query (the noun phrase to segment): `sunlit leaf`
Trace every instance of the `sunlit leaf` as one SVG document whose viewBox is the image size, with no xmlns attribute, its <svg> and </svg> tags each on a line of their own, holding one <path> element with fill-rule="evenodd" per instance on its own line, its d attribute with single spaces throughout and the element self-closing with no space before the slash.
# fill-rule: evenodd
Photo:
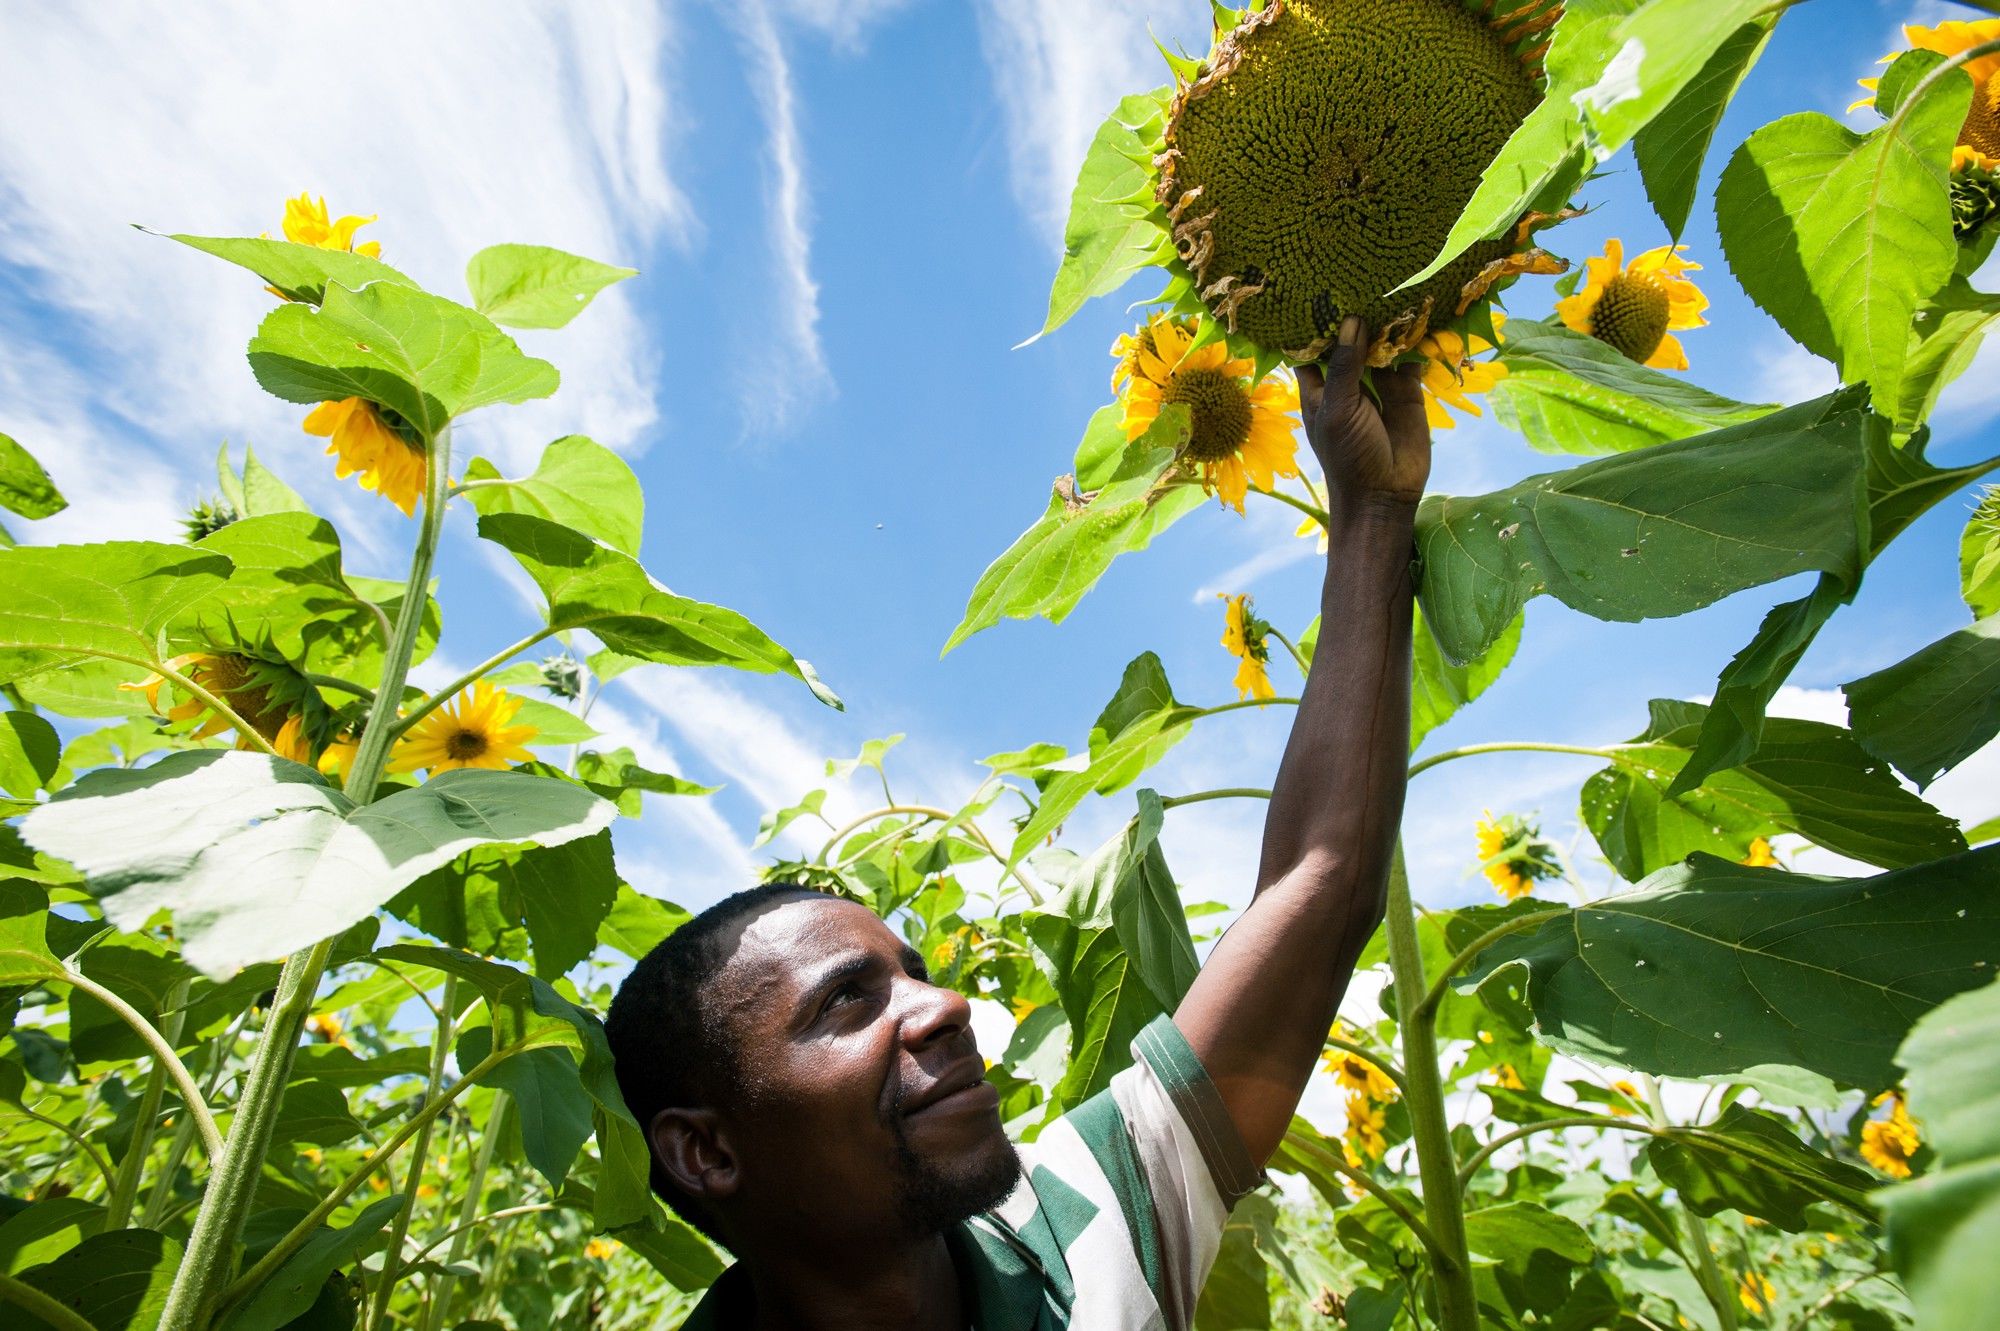
<svg viewBox="0 0 2000 1331">
<path fill-rule="evenodd" d="M 523 354 L 513 340 L 477 312 L 411 287 L 379 281 L 356 291 L 330 284 L 323 305 L 284 304 L 267 315 L 249 346 L 249 361 L 259 383 L 279 399 L 305 404 L 357 396 L 395 411 L 426 439 L 434 438 L 451 419 L 482 406 L 545 397 L 556 391 L 558 377 L 553 365 Z"/>
<path fill-rule="evenodd" d="M 1148 198 L 1137 204 L 1129 200 L 1150 190 L 1148 163 L 1162 128 L 1171 87 L 1126 97 L 1096 132 L 1087 150 L 1072 195 L 1064 239 L 1064 255 L 1051 291 L 1048 315 L 1042 333 L 1058 328 L 1090 298 L 1114 291 L 1139 269 L 1153 263 L 1165 234 Z"/>
<path fill-rule="evenodd" d="M 1670 1077 L 1724 1074 L 1767 1063 L 1795 1064 L 1849 1085 L 1878 1089 L 1896 1081 L 1895 1052 L 1913 1022 L 1945 999 L 1989 981 L 2000 940 L 2000 897 L 1990 889 L 2000 866 L 2000 846 L 1860 879 L 1840 879 L 1741 866 L 1701 854 L 1652 876 L 1635 891 L 1599 900 L 1488 950 L 1469 974 L 1471 985 L 1509 966 L 1525 966 L 1541 1038 L 1559 1050 L 1611 1065 Z"/>
<path fill-rule="evenodd" d="M 592 1103 L 579 1081 L 575 1060 L 566 1048 L 537 1048 L 508 1057 L 485 1075 L 490 1084 L 511 1093 L 524 1155 L 552 1188 L 561 1189 L 578 1154 L 593 1132 Z M 459 1066 L 469 1068 L 484 1060 L 492 1051 L 492 1030 L 477 1026 L 460 1036 L 456 1052 Z"/>
<path fill-rule="evenodd" d="M 1670 107 L 1689 85 L 1705 77 L 1716 52 L 1732 40 L 1744 25 L 1769 6 L 1762 0 L 1651 0 L 1626 17 L 1609 37 L 1616 50 L 1593 85 L 1572 95 L 1581 112 L 1587 144 L 1596 161 L 1603 162 Z"/>
<path fill-rule="evenodd" d="M 251 271 L 290 300 L 318 304 L 329 282 L 354 290 L 376 282 L 415 287 L 414 281 L 378 259 L 353 252 L 261 237 L 209 237 L 175 234 L 166 237 Z"/>
<path fill-rule="evenodd" d="M 476 307 L 495 322 L 513 328 L 551 329 L 565 326 L 588 306 L 597 293 L 615 283 L 637 275 L 637 270 L 613 266 L 544 246 L 508 243 L 490 246 L 477 252 L 469 262 L 465 278 Z"/>
<path fill-rule="evenodd" d="M 494 514 L 480 517 L 479 534 L 512 553 L 548 600 L 548 623 L 554 630 L 587 629 L 614 651 L 652 662 L 677 665 L 722 665 L 753 672 L 782 672 L 804 681 L 821 701 L 837 708 L 843 705 L 810 668 L 736 611 L 675 595 L 656 583 L 636 560 L 554 522 L 524 514 Z"/>
<path fill-rule="evenodd" d="M 1756 420 L 1777 409 L 1769 404 L 1745 404 L 1705 391 L 1681 378 L 1637 364 L 1607 344 L 1553 322 L 1509 320 L 1501 357 L 1509 372 L 1490 393 L 1497 419 L 1522 434 L 1531 445 L 1542 451 L 1594 454 L 1625 452 Z"/>
<path fill-rule="evenodd" d="M 1951 234 L 1947 169 L 1952 146 L 1970 104 L 1971 82 L 1958 71 L 1932 80 L 1920 72 L 1938 59 L 1929 52 L 1908 53 L 1884 76 L 1878 106 L 1903 102 L 1880 128 L 1862 136 L 1818 111 L 1797 113 L 1762 127 L 1738 150 L 1717 189 L 1718 218 L 1726 256 L 1742 287 L 1803 345 L 1836 361 L 1848 383 L 1868 382 L 1883 414 L 1898 415 L 1915 310 L 1951 278 L 1958 253 Z"/>
<path fill-rule="evenodd" d="M 1480 696 L 1511 663 L 1519 642 L 1524 617 L 1518 615 L 1485 652 L 1462 666 L 1446 660 L 1419 609 L 1414 618 L 1410 747 L 1413 753 L 1430 733 Z"/>
<path fill-rule="evenodd" d="M 640 765 L 631 749 L 621 748 L 606 752 L 584 752 L 577 757 L 576 776 L 602 797 L 613 801 L 624 816 L 636 818 L 641 815 L 643 793 L 652 793 L 673 796 L 704 796 L 715 793 L 720 787 L 703 785 L 666 773 L 653 772 Z"/>
<path fill-rule="evenodd" d="M 26 518 L 37 519 L 51 516 L 67 507 L 67 502 L 34 457 L 10 436 L 0 432 L 0 507 Z"/>
<path fill-rule="evenodd" d="M 105 769 L 89 774 L 23 821 L 23 835 L 32 846 L 75 863 L 114 924 L 135 931 L 157 910 L 171 910 L 187 961 L 211 976 L 224 976 L 241 966 L 285 955 L 363 919 L 409 883 L 477 845 L 531 841 L 553 846 L 601 831 L 616 815 L 611 805 L 568 783 L 504 771 L 459 769 L 360 808 L 308 767 L 256 753 L 175 753 L 142 770 Z"/>
<path fill-rule="evenodd" d="M 1962 595 L 1976 617 L 1983 618 L 2000 612 L 2000 488 L 1988 488 L 1967 524 L 1961 538 L 1959 554 Z"/>
<path fill-rule="evenodd" d="M 95 1234 L 48 1263 L 22 1273 L 22 1282 L 58 1300 L 98 1331 L 154 1331 L 181 1262 L 182 1246 L 172 1238 L 150 1229 L 124 1229 Z M 17 1308 L 10 1311 L 12 1331 L 53 1331 L 45 1321 Z"/>
<path fill-rule="evenodd" d="M 465 467 L 465 496 L 479 513 L 526 513 L 553 520 L 633 556 L 638 553 L 643 527 L 644 495 L 631 467 L 613 451 L 583 436 L 571 434 L 547 445 L 532 475 L 516 480 L 502 479 L 498 467 L 483 458 L 475 458 Z"/>
<path fill-rule="evenodd" d="M 1188 427 L 1187 411 L 1169 404 L 1152 427 L 1127 449 L 1113 479 L 1089 498 L 1058 485 L 1042 517 L 985 570 L 974 587 L 963 618 L 944 646 L 947 653 L 973 634 L 1006 618 L 1042 617 L 1060 624 L 1119 555 L 1145 548 L 1157 534 L 1200 506 L 1204 497 L 1198 486 L 1163 484 Z"/>
<path fill-rule="evenodd" d="M 1977 291 L 1963 280 L 1954 278 L 1941 294 L 1917 310 L 1894 423 L 1898 434 L 1911 434 L 1930 416 L 1944 390 L 1971 367 L 1987 333 L 2000 318 L 2000 295 Z"/>
<path fill-rule="evenodd" d="M 0 550 L 0 584 L 9 590 L 0 608 L 0 682 L 18 682 L 38 674 L 101 659 L 113 663 L 111 672 L 123 678 L 143 678 L 147 667 L 162 664 L 161 644 L 168 626 L 217 591 L 232 570 L 228 558 L 184 547 L 135 541 L 81 546 L 23 547 Z"/>
<path fill-rule="evenodd" d="M 672 903 L 637 892 L 627 884 L 621 883 L 610 912 L 599 927 L 598 937 L 600 941 L 635 960 L 643 959 L 654 947 L 692 917 L 688 911 Z"/>
<path fill-rule="evenodd" d="M 320 1227 L 221 1323 L 221 1331 L 280 1331 L 312 1307 L 331 1273 L 362 1256 L 403 1205 L 403 1197 L 392 1195 L 371 1202 L 348 1227 Z"/>
<path fill-rule="evenodd" d="M 55 728 L 42 716 L 22 711 L 0 712 L 0 790 L 24 800 L 32 798 L 36 792 L 45 789 L 54 778 L 61 761 L 61 743 Z"/>
<path fill-rule="evenodd" d="M 1938 1159 L 1933 1172 L 1876 1194 L 1888 1223 L 1890 1251 L 1926 1331 L 1980 1331 L 1991 1324 L 1993 1310 L 1992 1255 L 2000 1249 L 2000 1081 L 1993 1076 L 1992 1052 L 2000 1043 L 2000 984 L 1991 983 L 1943 1004 L 1918 1022 L 1897 1056 L 1908 1072 L 1909 1103 Z"/>
</svg>

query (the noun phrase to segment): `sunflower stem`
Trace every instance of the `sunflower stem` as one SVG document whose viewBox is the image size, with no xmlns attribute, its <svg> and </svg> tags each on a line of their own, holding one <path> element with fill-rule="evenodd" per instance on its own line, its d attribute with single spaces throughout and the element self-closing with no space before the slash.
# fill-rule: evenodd
<svg viewBox="0 0 2000 1331">
<path fill-rule="evenodd" d="M 422 1177 L 429 1163 L 428 1150 L 435 1119 L 426 1122 L 414 1138 L 402 1201 L 392 1221 L 372 1310 L 366 1324 L 373 1331 L 389 1326 L 390 1306 L 398 1280 L 410 1264 L 402 1262 L 403 1249 L 418 1198 Z M 447 974 L 438 1010 L 430 1061 L 427 1098 L 436 1098 L 443 1084 L 445 1063 L 451 1049 L 457 1003 L 457 976 Z"/>
<path fill-rule="evenodd" d="M 433 711 L 493 670 L 557 632 L 555 628 L 545 627 L 505 648 L 449 684 L 423 699 L 407 714 L 392 724 L 391 739 L 398 738 L 420 722 Z"/>
<path fill-rule="evenodd" d="M 1399 836 L 1392 858 L 1387 888 L 1386 925 L 1405 1075 L 1405 1103 L 1409 1112 L 1422 1189 L 1425 1215 L 1434 1240 L 1432 1268 L 1441 1331 L 1479 1331 L 1456 1156 L 1450 1141 L 1435 1030 L 1423 1008 L 1427 985 L 1402 844 Z"/>
<path fill-rule="evenodd" d="M 159 1331 L 200 1331 L 209 1324 L 235 1269 L 240 1235 L 259 1182 L 299 1043 L 334 943 L 327 938 L 287 957 L 251 1066 L 243 1083 L 228 1136 L 212 1167 L 186 1248 L 159 1322 Z M 402 603 L 385 653 L 382 677 L 342 789 L 357 804 L 369 803 L 386 767 L 395 716 L 426 609 L 428 588 L 449 495 L 450 428 L 448 423 L 428 445 L 425 503 Z M 271 1271 L 260 1265 L 260 1279 Z"/>
</svg>

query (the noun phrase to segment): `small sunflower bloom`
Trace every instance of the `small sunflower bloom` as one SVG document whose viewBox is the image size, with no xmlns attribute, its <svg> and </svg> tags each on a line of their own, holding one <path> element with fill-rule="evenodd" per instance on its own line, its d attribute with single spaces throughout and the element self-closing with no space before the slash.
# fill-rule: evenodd
<svg viewBox="0 0 2000 1331">
<path fill-rule="evenodd" d="M 1380 1102 L 1358 1092 L 1350 1092 L 1346 1099 L 1347 1124 L 1343 1133 L 1343 1152 L 1350 1167 L 1360 1170 L 1387 1152 L 1384 1131 L 1386 1112 Z"/>
<path fill-rule="evenodd" d="M 344 1034 L 344 1024 L 335 1013 L 313 1014 L 306 1022 L 306 1029 L 314 1038 L 327 1043 L 338 1043 Z"/>
<path fill-rule="evenodd" d="M 1526 1090 L 1525 1084 L 1518 1072 L 1511 1064 L 1499 1064 L 1492 1069 L 1491 1084 L 1499 1089 L 1518 1091 Z"/>
<path fill-rule="evenodd" d="M 1579 290 L 1557 303 L 1557 313 L 1570 329 L 1599 339 L 1631 360 L 1655 369 L 1686 370 L 1688 365 L 1684 349 L 1672 333 L 1707 325 L 1701 313 L 1708 305 L 1707 297 L 1684 274 L 1701 268 L 1679 257 L 1685 246 L 1663 246 L 1643 252 L 1625 264 L 1621 240 L 1608 239 L 1603 256 L 1586 259 L 1585 279 Z"/>
<path fill-rule="evenodd" d="M 1890 1112 L 1886 1117 L 1869 1121 L 1862 1128 L 1859 1152 L 1869 1164 L 1892 1178 L 1905 1179 L 1912 1175 L 1911 1160 L 1922 1145 L 1915 1121 L 1909 1116 L 1902 1091 L 1890 1091 L 1876 1098 L 1874 1106 L 1888 1104 Z"/>
<path fill-rule="evenodd" d="M 1634 1115 L 1645 1102 L 1644 1094 L 1630 1080 L 1620 1079 L 1611 1083 L 1608 1089 L 1625 1101 L 1623 1105 L 1613 1102 L 1607 1105 L 1609 1112 L 1615 1116 L 1628 1117 Z"/>
<path fill-rule="evenodd" d="M 378 241 L 370 241 L 356 245 L 353 240 L 358 229 L 377 220 L 375 214 L 364 217 L 348 215 L 333 219 L 323 196 L 315 200 L 309 192 L 286 200 L 281 229 L 287 241 L 319 248 L 351 252 L 378 259 L 382 250 Z"/>
<path fill-rule="evenodd" d="M 1246 594 L 1220 594 L 1226 603 L 1225 630 L 1220 642 L 1240 662 L 1233 681 L 1240 699 L 1254 697 L 1260 701 L 1277 696 L 1268 676 L 1268 624 L 1255 616 L 1252 599 Z"/>
<path fill-rule="evenodd" d="M 195 652 L 171 658 L 167 665 L 227 705 L 283 757 L 303 764 L 311 761 L 311 746 L 302 715 L 307 701 L 304 682 L 287 668 L 237 652 Z M 169 681 L 156 675 L 145 684 L 122 686 L 143 692 L 152 711 L 172 725 L 190 725 L 187 735 L 200 740 L 231 732 L 233 723 L 191 695 L 165 709 L 160 704 L 160 689 Z M 234 746 L 247 751 L 258 747 L 239 731 Z"/>
<path fill-rule="evenodd" d="M 1755 1271 L 1745 1271 L 1741 1277 L 1737 1291 L 1739 1300 L 1746 1311 L 1760 1317 L 1769 1313 L 1775 1295 L 1774 1287 L 1768 1279 Z"/>
<path fill-rule="evenodd" d="M 1483 416 L 1483 411 L 1470 395 L 1487 393 L 1508 374 L 1508 367 L 1498 360 L 1476 361 L 1472 358 L 1495 349 L 1495 344 L 1476 334 L 1439 330 L 1426 335 L 1415 348 L 1425 359 L 1421 380 L 1428 423 L 1434 429 L 1454 429 L 1457 421 L 1444 409 L 1446 405 L 1473 416 Z M 1505 319 L 1498 310 L 1492 312 L 1496 336 Z"/>
<path fill-rule="evenodd" d="M 1961 66 L 1974 82 L 1974 97 L 1956 139 L 1951 162 L 1952 171 L 2000 172 L 2000 53 L 1988 53 Z M 1906 24 L 1903 33 L 1911 48 L 1931 51 L 1947 57 L 2000 38 L 2000 18 L 1968 21 L 1946 21 L 1933 28 Z M 1873 104 L 1880 79 L 1872 78 L 1858 81 L 1871 95 L 1852 103 L 1849 110 Z"/>
<path fill-rule="evenodd" d="M 325 775 L 336 778 L 344 778 L 358 755 L 359 738 L 357 734 L 344 732 L 334 736 L 318 759 L 317 768 Z"/>
<path fill-rule="evenodd" d="M 1190 434 L 1181 456 L 1199 471 L 1204 488 L 1242 515 L 1248 488 L 1270 489 L 1277 478 L 1298 476 L 1293 414 L 1300 408 L 1296 384 L 1289 376 L 1274 374 L 1253 385 L 1254 362 L 1231 358 L 1220 340 L 1192 350 L 1196 332 L 1193 321 L 1175 321 L 1162 315 L 1112 349 L 1121 359 L 1113 383 L 1121 384 L 1122 422 L 1128 440 L 1135 440 L 1153 424 L 1164 405 L 1181 404 L 1190 408 Z"/>
<path fill-rule="evenodd" d="M 1009 1008 L 1018 1024 L 1025 1021 L 1032 1013 L 1038 1009 L 1041 1005 L 1031 1000 L 1017 996 L 1009 1001 Z"/>
<path fill-rule="evenodd" d="M 1534 882 L 1558 877 L 1561 871 L 1556 861 L 1554 847 L 1541 838 L 1537 826 L 1518 815 L 1508 814 L 1496 818 L 1489 809 L 1475 825 L 1475 842 L 1480 862 L 1478 867 L 1497 893 L 1510 902 L 1531 894 Z"/>
<path fill-rule="evenodd" d="M 1350 1051 L 1336 1048 L 1327 1050 L 1323 1057 L 1323 1066 L 1334 1075 L 1341 1086 L 1351 1093 L 1379 1101 L 1394 1100 L 1397 1096 L 1397 1086 L 1375 1062 Z"/>
<path fill-rule="evenodd" d="M 535 726 L 509 724 L 523 701 L 482 679 L 419 721 L 396 745 L 388 769 L 404 773 L 426 768 L 431 774 L 462 768 L 504 769 L 514 762 L 527 762 L 533 757 L 525 745 L 537 735 Z"/>
<path fill-rule="evenodd" d="M 1773 851 L 1769 840 L 1761 836 L 1753 839 L 1748 849 L 1748 854 L 1738 862 L 1747 867 L 1778 867 L 1779 862 Z"/>
<path fill-rule="evenodd" d="M 327 454 L 336 458 L 336 478 L 358 475 L 358 485 L 394 503 L 407 516 L 412 516 L 425 491 L 426 455 L 389 424 L 375 404 L 358 397 L 320 403 L 303 421 L 304 432 L 329 439 Z"/>
<path fill-rule="evenodd" d="M 619 1251 L 620 1245 L 614 1240 L 601 1236 L 590 1238 L 585 1247 L 585 1256 L 592 1260 L 601 1261 L 608 1260 Z"/>
</svg>

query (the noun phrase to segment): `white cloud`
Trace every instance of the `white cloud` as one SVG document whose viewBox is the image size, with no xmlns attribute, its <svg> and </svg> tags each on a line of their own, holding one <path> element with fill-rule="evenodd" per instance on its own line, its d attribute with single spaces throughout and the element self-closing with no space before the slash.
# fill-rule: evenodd
<svg viewBox="0 0 2000 1331">
<path fill-rule="evenodd" d="M 59 470 L 85 459 L 109 473 L 164 464 L 202 490 L 216 439 L 262 441 L 262 456 L 316 501 L 366 499 L 316 465 L 319 446 L 298 432 L 301 410 L 264 395 L 250 376 L 241 350 L 271 301 L 247 274 L 124 224 L 220 235 L 276 230 L 284 198 L 307 188 L 341 212 L 376 213 L 386 259 L 446 294 L 458 294 L 465 258 L 502 239 L 546 243 L 604 259 L 638 259 L 649 241 L 688 242 L 696 223 L 670 172 L 669 11 L 642 2 L 561 9 L 520 0 L 402 5 L 366 0 L 335 9 L 236 3 L 213 5 L 197 22 L 181 10 L 131 3 L 9 8 L 0 20 L 0 82 L 14 111 L 0 120 L 0 254 L 23 290 L 0 333 L 0 360 L 20 361 L 29 340 L 64 345 L 75 367 L 108 366 L 88 395 L 97 413 L 131 423 L 163 444 L 160 454 L 102 435 L 97 453 L 67 432 L 48 463 Z M 554 434 L 583 429 L 614 447 L 633 448 L 654 418 L 644 330 L 626 296 L 614 289 L 569 330 L 522 339 L 555 358 L 566 378 L 560 402 L 469 421 L 460 443 L 517 464 Z M 55 417 L 74 383 L 41 375 L 8 403 L 9 416 Z M 99 486 L 90 487 L 77 520 L 116 534 Z M 387 508 L 370 498 L 359 511 L 388 529 Z"/>
<path fill-rule="evenodd" d="M 732 10 L 749 64 L 751 81 L 768 136 L 768 200 L 770 239 L 776 263 L 774 303 L 780 341 L 788 350 L 789 373 L 773 378 L 766 368 L 770 358 L 760 358 L 750 377 L 742 381 L 742 399 L 750 427 L 781 428 L 789 424 L 809 400 L 830 390 L 832 385 L 819 335 L 819 289 L 811 270 L 810 201 L 803 171 L 804 155 L 794 81 L 783 41 L 768 0 L 748 0 Z"/>
<path fill-rule="evenodd" d="M 1148 16 L 1178 27 L 1158 32 L 1170 45 L 1177 38 L 1196 53 L 1207 51 L 1206 6 L 1163 6 L 1148 0 L 1101 0 L 1087 5 L 1060 0 L 981 0 L 978 10 L 982 43 L 996 92 L 1007 118 L 1006 136 L 1015 195 L 1036 228 L 1058 244 L 1076 174 L 1094 132 L 1122 97 L 1168 83 L 1170 77 L 1148 34 Z"/>
<path fill-rule="evenodd" d="M 851 49 L 857 46 L 864 30 L 875 22 L 907 7 L 909 0 L 777 0 L 782 13 L 803 26 L 824 33 L 839 47 Z"/>
<path fill-rule="evenodd" d="M 1780 344 L 1759 349 L 1752 354 L 1758 369 L 1758 387 L 1753 396 L 1760 400 L 1785 404 L 1804 402 L 1824 395 L 1839 387 L 1839 375 L 1831 364 L 1787 338 Z"/>
<path fill-rule="evenodd" d="M 1215 596 L 1255 590 L 1257 580 L 1277 571 L 1308 559 L 1322 559 L 1317 541 L 1295 535 L 1301 516 L 1293 509 L 1273 504 L 1259 504 L 1240 533 L 1241 542 L 1256 546 L 1255 552 L 1205 581 L 1195 589 L 1191 599 L 1196 605 L 1213 605 Z"/>
</svg>

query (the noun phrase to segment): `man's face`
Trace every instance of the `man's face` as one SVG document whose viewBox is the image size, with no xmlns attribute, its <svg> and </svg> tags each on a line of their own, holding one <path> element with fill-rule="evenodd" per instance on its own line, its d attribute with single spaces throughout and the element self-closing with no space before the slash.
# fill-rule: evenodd
<svg viewBox="0 0 2000 1331">
<path fill-rule="evenodd" d="M 721 1122 L 737 1161 L 741 1184 L 730 1208 L 751 1224 L 778 1234 L 825 1232 L 831 1223 L 850 1233 L 922 1237 L 999 1202 L 1016 1180 L 1020 1166 L 999 1122 L 997 1091 L 985 1080 L 964 997 L 930 983 L 921 958 L 863 906 L 828 898 L 806 897 L 781 902 L 749 918 L 711 996 L 737 1051 L 740 1082 Z"/>
</svg>

